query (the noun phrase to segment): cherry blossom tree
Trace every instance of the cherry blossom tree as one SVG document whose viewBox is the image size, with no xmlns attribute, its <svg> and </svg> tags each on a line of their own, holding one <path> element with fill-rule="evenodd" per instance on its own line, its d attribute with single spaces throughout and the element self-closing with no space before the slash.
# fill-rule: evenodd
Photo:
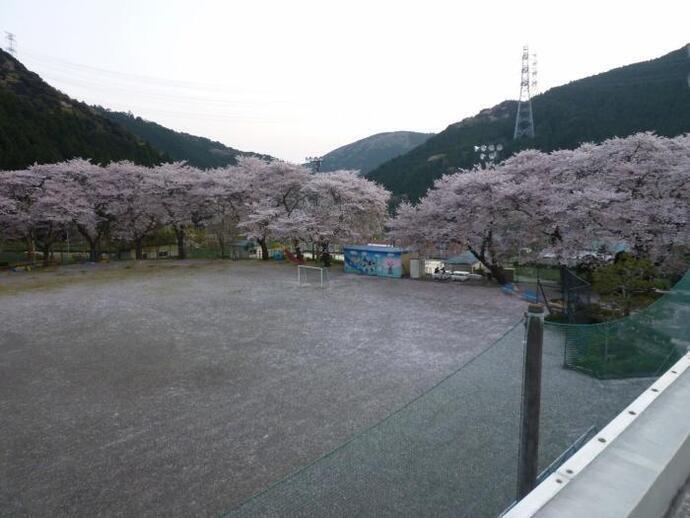
<svg viewBox="0 0 690 518">
<path fill-rule="evenodd" d="M 634 257 L 650 259 L 658 265 L 672 265 L 690 248 L 689 221 L 690 179 L 690 135 L 671 138 L 642 133 L 625 138 L 612 138 L 600 144 L 585 144 L 576 149 L 548 153 L 526 150 L 491 168 L 467 170 L 440 178 L 417 205 L 402 203 L 387 228 L 394 241 L 409 245 L 462 246 L 473 252 L 497 280 L 503 281 L 503 265 L 515 260 L 554 260 L 561 264 L 578 263 L 584 255 L 602 251 L 608 257 L 624 246 Z M 74 227 L 89 244 L 91 259 L 96 261 L 105 238 L 133 242 L 137 258 L 141 258 L 143 239 L 154 231 L 167 226 L 175 232 L 179 258 L 185 258 L 185 236 L 190 226 L 207 227 L 216 233 L 223 256 L 226 236 L 240 231 L 259 242 L 264 259 L 268 259 L 268 243 L 273 239 L 309 242 L 326 251 L 331 243 L 363 240 L 379 235 L 387 216 L 388 191 L 348 170 L 314 175 L 301 166 L 278 161 L 271 162 L 244 157 L 234 166 L 203 172 L 179 162 L 150 168 L 119 161 L 104 168 L 80 159 L 0 173 L 0 229 L 3 239 L 24 239 L 31 256 L 37 245 L 48 263 L 53 245 Z"/>
<path fill-rule="evenodd" d="M 164 213 L 164 217 L 161 223 L 172 228 L 176 237 L 179 259 L 186 259 L 186 245 L 185 241 L 187 229 L 190 225 L 200 226 L 211 217 L 208 194 L 202 187 L 205 173 L 182 162 L 174 162 L 161 165 L 153 169 L 151 180 L 156 184 L 156 189 L 160 195 L 160 204 Z"/>
<path fill-rule="evenodd" d="M 586 144 L 575 150 L 547 154 L 531 152 L 535 155 L 529 161 L 518 155 L 504 164 L 514 184 L 521 184 L 513 190 L 513 205 L 524 214 L 529 214 L 529 220 L 521 219 L 523 229 L 532 223 L 528 236 L 549 237 L 534 246 L 547 250 L 562 263 L 579 262 L 583 255 L 600 249 L 610 255 L 625 245 L 635 256 L 648 258 L 659 264 L 665 263 L 680 246 L 687 246 L 688 201 L 689 197 L 687 181 L 690 170 L 688 136 L 671 139 L 643 133 L 622 139 L 610 139 L 599 145 Z M 537 173 L 528 170 L 537 167 Z"/>
<path fill-rule="evenodd" d="M 276 225 L 280 225 L 280 218 L 290 218 L 293 212 L 298 209 L 303 199 L 302 189 L 309 179 L 311 175 L 310 171 L 302 166 L 279 161 L 267 162 L 253 157 L 244 157 L 239 159 L 237 167 L 246 179 L 247 191 L 247 198 L 243 207 L 243 214 L 238 226 L 246 232 L 248 237 L 256 239 L 261 248 L 263 260 L 268 260 L 268 243 L 275 235 Z"/>
<path fill-rule="evenodd" d="M 29 257 L 33 259 L 35 255 L 35 242 L 33 234 L 32 223 L 29 218 L 33 205 L 36 201 L 35 193 L 38 188 L 38 179 L 27 170 L 3 171 L 0 186 L 0 199 L 7 200 L 3 203 L 2 220 L 2 228 L 5 239 L 22 240 L 26 242 Z"/>
<path fill-rule="evenodd" d="M 2 178 L 9 173 L 8 172 L 0 171 L 0 246 L 6 240 L 11 238 L 10 232 L 13 227 L 17 217 L 17 206 L 14 200 L 7 196 L 2 187 Z"/>
<path fill-rule="evenodd" d="M 167 214 L 162 203 L 162 185 L 149 168 L 143 166 L 139 166 L 127 161 L 123 161 L 109 164 L 106 168 L 108 179 L 114 183 L 114 190 L 116 194 L 112 207 L 116 215 L 113 227 L 113 237 L 134 244 L 136 259 L 143 259 L 143 239 L 166 223 Z"/>
<path fill-rule="evenodd" d="M 428 241 L 438 244 L 460 244 L 472 251 L 497 280 L 503 280 L 502 266 L 512 259 L 532 260 L 552 257 L 561 264 L 576 263 L 585 255 L 602 248 L 610 254 L 622 245 L 627 245 L 635 255 L 649 258 L 661 265 L 680 249 L 688 246 L 688 181 L 690 173 L 690 137 L 684 136 L 671 139 L 644 133 L 621 139 L 610 139 L 599 145 L 586 144 L 576 149 L 546 153 L 530 150 L 519 153 L 493 168 L 464 171 L 439 179 L 417 206 L 402 205 L 390 226 L 390 235 L 396 240 L 418 244 Z"/>
<path fill-rule="evenodd" d="M 205 201 L 197 204 L 198 210 L 193 216 L 195 224 L 199 225 L 203 222 L 208 229 L 215 234 L 219 247 L 221 257 L 225 257 L 225 245 L 228 238 L 234 238 L 237 233 L 237 227 L 242 216 L 246 213 L 245 204 L 248 199 L 249 187 L 249 180 L 243 169 L 231 166 L 206 171 L 198 175 L 197 180 L 192 188 L 192 198 Z"/>
<path fill-rule="evenodd" d="M 3 193 L 2 197 L 11 200 L 5 207 L 3 220 L 10 236 L 25 240 L 30 255 L 32 257 L 36 246 L 42 252 L 44 265 L 50 263 L 53 244 L 62 238 L 69 225 L 76 220 L 85 221 L 93 215 L 76 184 L 65 179 L 65 162 L 60 164 L 36 165 L 28 169 L 3 173 L 0 188 Z"/>
<path fill-rule="evenodd" d="M 101 247 L 103 240 L 109 236 L 111 227 L 117 216 L 115 209 L 115 202 L 118 193 L 116 184 L 105 169 L 86 160 L 76 159 L 61 164 L 61 170 L 63 181 L 77 190 L 81 200 L 89 209 L 80 213 L 78 218 L 73 219 L 73 225 L 89 245 L 89 259 L 94 262 L 99 260 L 101 253 Z"/>
<path fill-rule="evenodd" d="M 8 236 L 11 228 L 16 218 L 17 210 L 17 203 L 7 195 L 1 187 L 0 189 L 0 235 L 4 236 Z M 11 173 L 10 172 L 0 171 L 0 180 Z M 1 181 L 0 186 L 4 185 Z"/>
<path fill-rule="evenodd" d="M 510 249 L 506 240 L 508 236 L 501 231 L 507 221 L 505 217 L 508 207 L 503 196 L 501 181 L 503 175 L 495 169 L 477 169 L 443 177 L 436 181 L 433 187 L 414 209 L 407 205 L 403 205 L 402 210 L 390 225 L 391 237 L 403 243 L 421 245 L 417 240 L 424 236 L 425 241 L 429 241 L 443 248 L 453 244 L 459 244 L 471 251 L 499 282 L 503 281 L 502 264 L 506 259 Z M 416 222 L 411 227 L 406 228 L 410 221 Z"/>
<path fill-rule="evenodd" d="M 336 242 L 341 243 L 371 238 L 382 234 L 387 214 L 387 206 L 390 196 L 389 191 L 373 182 L 360 176 L 354 171 L 346 170 L 312 175 L 302 190 L 302 201 L 297 210 L 278 221 L 281 226 L 279 234 L 292 235 L 305 241 L 313 242 L 324 252 L 328 250 L 329 244 Z"/>
<path fill-rule="evenodd" d="M 690 135 L 673 138 L 660 137 L 649 133 L 641 133 L 625 138 L 616 138 L 608 140 L 597 146 L 586 146 L 589 157 L 580 159 L 576 171 L 599 189 L 611 193 L 612 208 L 603 218 L 590 211 L 590 218 L 595 221 L 592 227 L 606 236 L 626 243 L 635 257 L 647 257 L 658 264 L 664 264 L 678 246 L 687 246 L 690 194 Z"/>
</svg>

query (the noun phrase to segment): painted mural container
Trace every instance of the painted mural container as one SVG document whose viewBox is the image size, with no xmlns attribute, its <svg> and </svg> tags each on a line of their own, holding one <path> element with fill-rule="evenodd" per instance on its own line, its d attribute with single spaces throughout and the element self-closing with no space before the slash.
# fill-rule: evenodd
<svg viewBox="0 0 690 518">
<path fill-rule="evenodd" d="M 400 278 L 403 274 L 402 254 L 405 252 L 399 248 L 369 245 L 365 246 L 350 245 L 343 247 L 344 261 L 344 268 L 345 272 L 376 276 Z"/>
</svg>

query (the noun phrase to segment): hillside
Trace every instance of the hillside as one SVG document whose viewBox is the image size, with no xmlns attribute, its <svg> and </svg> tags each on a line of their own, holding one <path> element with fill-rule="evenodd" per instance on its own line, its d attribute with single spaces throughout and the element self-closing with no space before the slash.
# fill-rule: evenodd
<svg viewBox="0 0 690 518">
<path fill-rule="evenodd" d="M 395 131 L 376 134 L 338 148 L 330 152 L 322 157 L 321 171 L 332 171 L 340 169 L 350 169 L 359 170 L 362 174 L 366 174 L 383 163 L 393 158 L 408 152 L 430 138 L 433 134 L 404 131 Z"/>
<path fill-rule="evenodd" d="M 532 99 L 536 138 L 512 141 L 517 102 L 506 101 L 473 117 L 452 125 L 408 153 L 384 163 L 366 176 L 391 189 L 398 199 L 405 197 L 416 199 L 423 195 L 436 178 L 457 168 L 469 168 L 479 160 L 473 146 L 480 144 L 500 143 L 505 146 L 500 158 L 504 158 L 521 149 L 535 148 L 547 151 L 565 148 L 573 148 L 587 141 L 597 142 L 615 136 L 624 136 L 641 131 L 654 131 L 659 135 L 672 136 L 690 131 L 690 86 L 687 81 L 690 64 L 687 49 L 683 47 L 660 58 L 619 68 L 554 88 Z"/>
<path fill-rule="evenodd" d="M 125 128 L 138 137 L 148 142 L 156 149 L 164 153 L 174 160 L 185 160 L 191 165 L 201 168 L 221 167 L 230 164 L 236 164 L 236 156 L 255 156 L 265 158 L 271 158 L 265 155 L 240 151 L 210 139 L 172 130 L 154 122 L 146 120 L 128 113 L 112 111 L 99 107 L 95 107 L 98 112 L 113 122 Z"/>
<path fill-rule="evenodd" d="M 74 100 L 47 84 L 36 74 L 28 70 L 10 54 L 0 50 L 0 169 L 16 169 L 26 167 L 34 163 L 49 163 L 77 157 L 90 158 L 100 163 L 124 159 L 147 165 L 159 163 L 164 157 L 148 144 L 125 129 L 100 115 L 87 105 Z"/>
</svg>

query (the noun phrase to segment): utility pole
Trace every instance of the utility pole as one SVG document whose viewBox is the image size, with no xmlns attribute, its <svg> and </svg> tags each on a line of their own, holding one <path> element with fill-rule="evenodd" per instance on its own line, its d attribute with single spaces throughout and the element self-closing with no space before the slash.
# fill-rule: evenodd
<svg viewBox="0 0 690 518">
<path fill-rule="evenodd" d="M 14 34 L 10 32 L 6 31 L 5 32 L 7 44 L 7 51 L 14 56 L 16 56 L 16 38 Z"/>
<path fill-rule="evenodd" d="M 530 86 L 532 85 L 536 90 L 536 58 L 534 62 L 535 67 L 532 74 L 530 72 L 530 55 L 528 46 L 524 46 L 522 56 L 520 95 L 517 110 L 514 133 L 514 139 L 519 139 L 523 137 L 533 138 L 535 135 L 531 99 Z"/>
<path fill-rule="evenodd" d="M 518 501 L 528 494 L 535 487 L 538 474 L 538 461 L 541 389 L 544 313 L 543 305 L 539 304 L 529 304 L 526 316 L 526 342 L 524 366 L 520 442 L 518 464 L 518 480 L 517 497 Z"/>
<path fill-rule="evenodd" d="M 316 156 L 305 157 L 306 162 L 308 163 L 311 168 L 313 173 L 319 173 L 321 168 L 322 161 L 323 161 L 322 157 Z M 311 259 L 316 262 L 317 260 L 317 255 L 316 246 L 314 242 L 312 242 Z"/>
<path fill-rule="evenodd" d="M 323 160 L 322 157 L 314 156 L 312 157 L 306 157 L 305 159 L 312 169 L 313 172 L 316 173 L 320 172 L 321 165 Z"/>
</svg>

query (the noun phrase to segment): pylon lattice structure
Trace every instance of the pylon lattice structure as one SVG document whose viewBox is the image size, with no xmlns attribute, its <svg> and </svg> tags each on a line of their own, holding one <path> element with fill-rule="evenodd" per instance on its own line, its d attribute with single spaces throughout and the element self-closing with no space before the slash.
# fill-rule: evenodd
<svg viewBox="0 0 690 518">
<path fill-rule="evenodd" d="M 525 137 L 532 138 L 535 136 L 530 89 L 532 84 L 536 89 L 536 67 L 533 74 L 530 73 L 530 55 L 528 46 L 524 46 L 522 56 L 521 80 L 520 93 L 517 110 L 514 133 L 514 140 Z"/>
<path fill-rule="evenodd" d="M 7 44 L 7 52 L 13 55 L 16 55 L 16 46 L 15 48 L 16 39 L 15 35 L 11 32 L 5 31 L 6 38 Z"/>
<path fill-rule="evenodd" d="M 17 40 L 15 36 L 11 32 L 5 31 L 5 38 L 7 41 L 7 52 L 8 52 L 14 56 L 17 54 L 17 49 L 15 46 L 15 44 Z"/>
</svg>

